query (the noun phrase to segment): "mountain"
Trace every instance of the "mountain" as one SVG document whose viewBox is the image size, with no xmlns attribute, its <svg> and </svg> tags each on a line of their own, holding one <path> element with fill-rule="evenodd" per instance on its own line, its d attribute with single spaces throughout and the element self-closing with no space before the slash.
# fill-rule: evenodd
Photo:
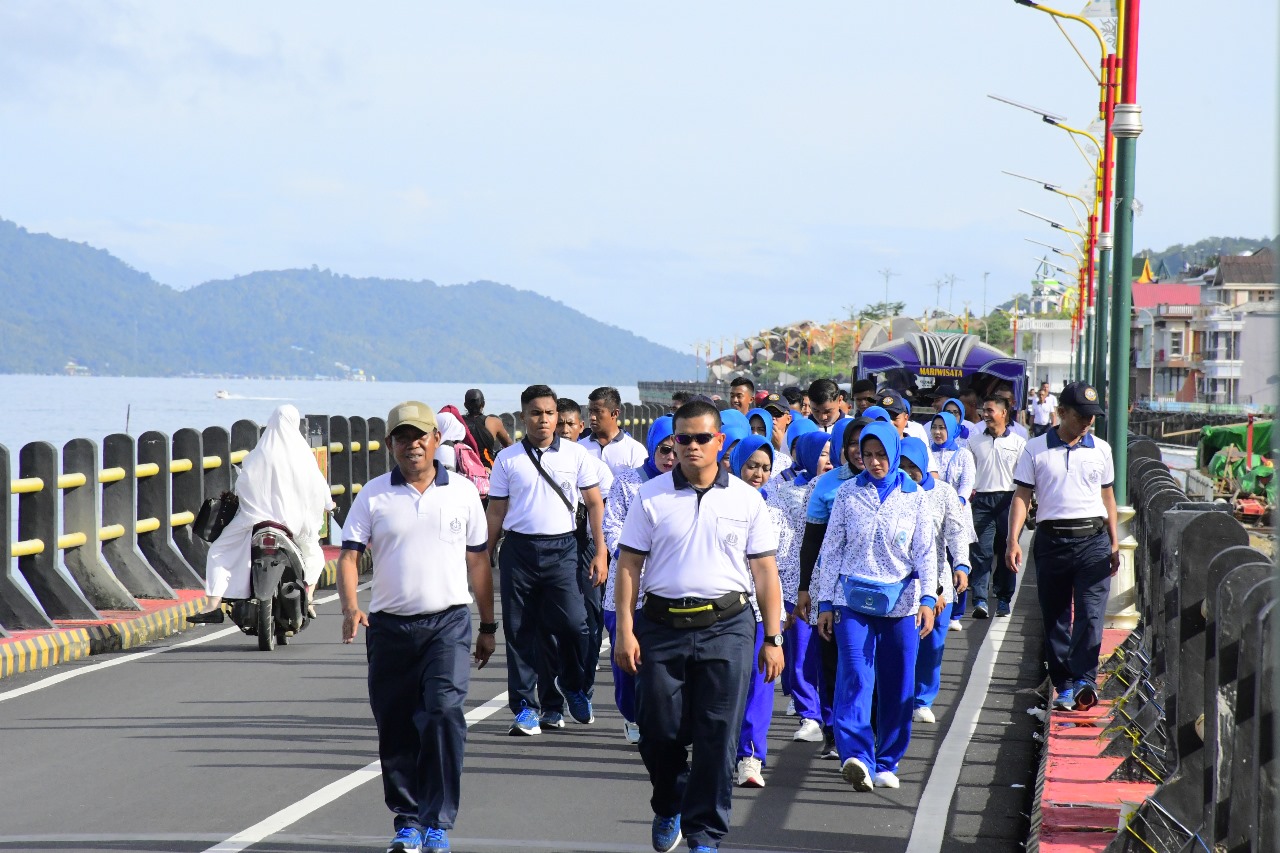
<svg viewBox="0 0 1280 853">
<path fill-rule="evenodd" d="M 180 291 L 157 282 L 101 249 L 32 232 L 0 219 L 0 290 L 6 305 L 0 316 L 0 373 L 59 373 L 70 359 L 96 374 L 164 376 L 189 373 L 306 376 L 342 376 L 357 369 L 383 380 L 596 383 L 626 384 L 687 373 L 689 357 L 622 329 L 592 319 L 550 298 L 489 281 L 442 287 L 432 282 L 350 277 L 315 268 L 257 272 Z"/>
<path fill-rule="evenodd" d="M 1271 238 L 1217 237 L 1208 237 L 1191 244 L 1175 244 L 1160 251 L 1144 249 L 1135 255 L 1135 264 L 1140 264 L 1143 259 L 1149 260 L 1154 273 L 1161 274 L 1160 266 L 1163 261 L 1169 273 L 1175 276 L 1184 272 L 1193 275 L 1198 275 L 1217 265 L 1219 257 L 1223 255 L 1239 255 L 1272 244 Z"/>
</svg>

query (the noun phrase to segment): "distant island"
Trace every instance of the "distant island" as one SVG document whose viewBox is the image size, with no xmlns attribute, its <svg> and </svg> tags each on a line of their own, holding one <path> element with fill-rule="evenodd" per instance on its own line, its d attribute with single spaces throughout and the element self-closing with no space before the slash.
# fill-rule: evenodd
<svg viewBox="0 0 1280 853">
<path fill-rule="evenodd" d="M 375 378 L 386 381 L 611 383 L 630 386 L 640 379 L 659 379 L 688 373 L 689 356 L 593 318 L 536 293 L 485 280 L 443 287 L 433 282 L 351 277 L 316 268 L 257 272 L 180 291 L 158 282 L 101 249 L 25 229 L 0 218 L 0 293 L 5 297 L 0 319 L 0 373 L 46 374 L 68 372 L 123 376 L 231 375 L 324 378 Z"/>
</svg>

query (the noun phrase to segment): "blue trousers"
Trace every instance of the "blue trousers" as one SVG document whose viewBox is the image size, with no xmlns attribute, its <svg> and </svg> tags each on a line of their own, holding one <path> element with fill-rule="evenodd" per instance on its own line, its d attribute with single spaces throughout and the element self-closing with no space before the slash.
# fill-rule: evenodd
<svg viewBox="0 0 1280 853">
<path fill-rule="evenodd" d="M 540 711 L 539 682 L 549 682 L 555 673 L 546 651 L 546 634 L 554 636 L 557 644 L 559 676 L 563 687 L 570 691 L 584 690 L 590 638 L 584 599 L 579 583 L 577 538 L 572 534 L 556 537 L 534 537 L 508 531 L 499 558 L 501 598 L 508 678 L 509 707 L 516 714 L 524 707 Z M 551 689 L 550 683 L 543 683 L 543 691 Z"/>
<path fill-rule="evenodd" d="M 774 685 L 765 681 L 763 673 L 759 671 L 758 657 L 763 644 L 763 623 L 756 623 L 754 649 L 750 682 L 739 739 L 736 757 L 740 759 L 746 757 L 755 757 L 765 764 L 767 757 L 767 739 L 773 712 Z"/>
<path fill-rule="evenodd" d="M 1045 653 L 1050 678 L 1056 690 L 1060 691 L 1076 679 L 1095 680 L 1099 662 L 1106 606 L 1111 585 L 1110 564 L 1110 538 L 1105 529 L 1094 536 L 1074 538 L 1057 537 L 1044 530 L 1036 530 L 1032 546 L 1036 564 L 1038 596 L 1045 630 Z"/>
<path fill-rule="evenodd" d="M 948 604 L 936 620 L 932 632 L 924 638 L 920 640 L 915 669 L 916 685 L 914 707 L 922 707 L 931 708 L 940 688 L 940 669 L 944 652 L 946 636 L 954 604 Z"/>
<path fill-rule="evenodd" d="M 974 495 L 970 504 L 978 541 L 970 545 L 970 590 L 975 600 L 987 602 L 992 584 L 997 601 L 1011 601 L 1016 588 L 1016 575 L 1008 569 L 1005 560 L 1008 532 L 1008 514 L 1014 492 L 979 492 Z"/>
<path fill-rule="evenodd" d="M 610 659 L 614 681 L 614 695 L 615 703 L 624 720 L 632 723 L 636 722 L 635 701 L 636 678 L 619 667 L 611 654 Z M 603 623 L 607 630 L 612 648 L 616 640 L 616 612 L 612 610 L 602 610 Z"/>
<path fill-rule="evenodd" d="M 471 620 L 467 606 L 458 606 L 433 614 L 405 617 L 380 612 L 370 613 L 366 644 L 370 704 L 377 727 L 385 803 L 395 816 L 396 830 L 406 827 L 451 829 L 457 815 L 467 727 L 464 715 L 464 703 L 469 685 L 471 658 Z"/>
<path fill-rule="evenodd" d="M 635 633 L 641 649 L 642 663 L 637 675 L 636 712 L 641 738 L 638 748 L 650 776 L 652 787 L 651 806 L 655 815 L 665 817 L 681 816 L 683 832 L 691 847 L 701 845 L 716 848 L 729 829 L 736 752 L 751 677 L 754 623 L 753 611 L 748 607 L 734 617 L 701 629 L 679 629 L 657 623 L 638 613 L 635 620 Z"/>
<path fill-rule="evenodd" d="M 818 645 L 820 641 L 818 633 L 806 622 L 796 620 L 784 636 L 785 683 L 795 704 L 797 716 L 802 719 L 822 720 L 818 688 L 819 674 L 821 667 L 821 653 Z M 784 612 L 791 612 L 795 607 L 794 603 L 786 603 Z"/>
<path fill-rule="evenodd" d="M 836 608 L 835 634 L 839 649 L 834 717 L 834 732 L 840 759 L 857 758 L 873 773 L 883 771 L 896 772 L 910 740 L 915 681 L 914 675 L 919 639 L 913 615 L 891 618 L 867 616 L 845 607 Z M 872 723 L 872 701 L 876 703 L 874 729 Z"/>
<path fill-rule="evenodd" d="M 594 687 L 603 634 L 602 586 L 595 586 L 591 579 L 591 565 L 596 552 L 594 541 L 578 539 L 578 585 L 583 597 L 588 633 L 587 659 L 584 665 L 582 689 L 590 699 L 594 694 Z M 564 712 L 564 699 L 554 687 L 553 679 L 561 673 L 559 643 L 555 634 L 543 632 L 540 638 L 540 664 L 538 672 L 538 685 L 539 699 L 542 711 Z"/>
</svg>

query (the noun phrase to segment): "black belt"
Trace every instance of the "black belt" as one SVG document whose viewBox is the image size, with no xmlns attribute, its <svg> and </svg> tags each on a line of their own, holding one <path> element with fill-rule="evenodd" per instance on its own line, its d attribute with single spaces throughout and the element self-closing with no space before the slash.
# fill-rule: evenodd
<svg viewBox="0 0 1280 853">
<path fill-rule="evenodd" d="M 1036 528 L 1046 530 L 1052 535 L 1064 538 L 1082 538 L 1094 536 L 1103 530 L 1105 526 L 1105 519 L 1098 517 L 1093 518 L 1073 519 L 1038 520 Z"/>
<path fill-rule="evenodd" d="M 732 592 L 715 599 L 692 598 L 670 599 L 648 593 L 642 611 L 646 617 L 656 622 L 676 628 L 687 629 L 707 627 L 741 613 L 750 602 L 746 592 Z"/>
<path fill-rule="evenodd" d="M 540 541 L 558 540 L 574 536 L 576 531 L 569 531 L 557 534 L 531 534 L 508 530 L 504 534 L 509 537 L 521 538 L 529 540 Z"/>
</svg>

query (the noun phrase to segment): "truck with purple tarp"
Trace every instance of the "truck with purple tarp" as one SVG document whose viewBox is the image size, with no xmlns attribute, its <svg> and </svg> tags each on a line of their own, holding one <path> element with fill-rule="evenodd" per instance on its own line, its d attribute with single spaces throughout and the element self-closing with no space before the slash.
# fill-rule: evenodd
<svg viewBox="0 0 1280 853">
<path fill-rule="evenodd" d="M 1027 361 L 1010 356 L 972 334 L 939 334 L 928 332 L 910 332 L 902 338 L 886 342 L 857 354 L 857 378 L 871 378 L 880 387 L 893 387 L 910 400 L 922 402 L 933 397 L 933 388 L 950 385 L 959 391 L 971 387 L 976 390 L 980 398 L 1001 387 L 1010 388 L 1019 409 L 1025 408 L 1027 397 Z"/>
</svg>

